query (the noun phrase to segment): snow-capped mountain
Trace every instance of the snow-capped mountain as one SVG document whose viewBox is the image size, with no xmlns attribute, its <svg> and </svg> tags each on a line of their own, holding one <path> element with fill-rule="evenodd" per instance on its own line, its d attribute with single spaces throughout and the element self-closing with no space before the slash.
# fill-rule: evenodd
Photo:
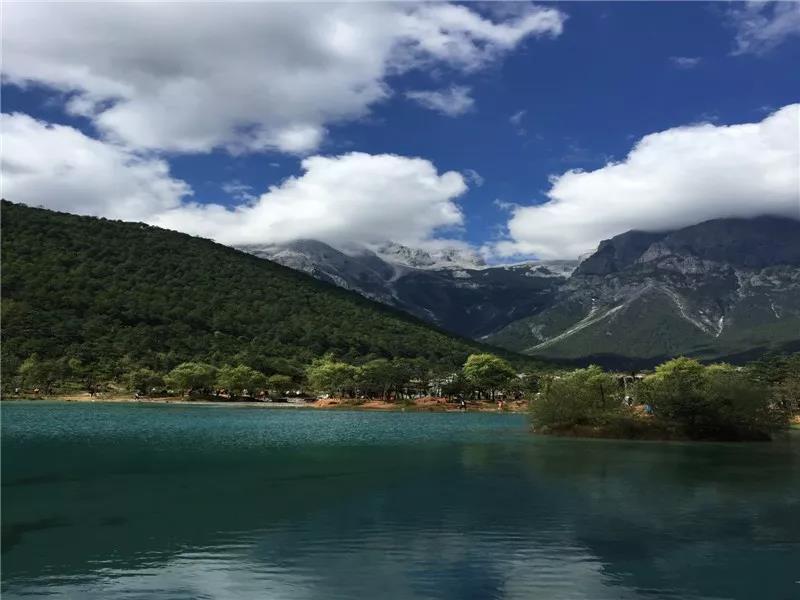
<svg viewBox="0 0 800 600">
<path fill-rule="evenodd" d="M 414 248 L 393 242 L 385 242 L 374 249 L 375 253 L 387 262 L 414 268 L 429 269 L 446 269 L 450 268 L 463 269 L 473 269 L 482 268 L 487 265 L 478 252 L 468 249 L 456 247 L 446 247 L 435 249 L 428 249 Z"/>
<path fill-rule="evenodd" d="M 533 313 L 548 305 L 555 291 L 577 265 L 576 261 L 537 262 L 500 266 L 487 266 L 477 253 L 459 248 L 424 250 L 389 242 L 373 248 L 352 246 L 345 249 L 338 249 L 317 240 L 299 240 L 285 244 L 240 247 L 245 251 L 310 274 L 319 279 L 359 293 L 369 298 L 394 306 L 456 333 L 471 337 L 487 335 L 516 320 Z"/>
<path fill-rule="evenodd" d="M 357 247 L 340 250 L 318 241 L 304 240 L 278 246 L 240 248 L 406 311 L 456 333 L 521 352 L 567 360 L 622 365 L 648 364 L 678 353 L 706 358 L 754 356 L 767 349 L 800 349 L 800 220 L 763 216 L 755 219 L 720 219 L 668 232 L 630 231 L 605 241 L 582 261 L 546 261 L 497 266 L 486 266 L 477 254 L 458 248 L 429 251 L 388 242 L 375 248 Z"/>
</svg>

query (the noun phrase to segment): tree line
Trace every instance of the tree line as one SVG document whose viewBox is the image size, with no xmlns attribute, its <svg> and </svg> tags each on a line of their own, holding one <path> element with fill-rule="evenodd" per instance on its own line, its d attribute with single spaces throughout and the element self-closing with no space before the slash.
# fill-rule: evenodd
<svg viewBox="0 0 800 600">
<path fill-rule="evenodd" d="M 596 366 L 541 378 L 539 391 L 529 404 L 533 428 L 545 432 L 588 434 L 593 432 L 614 437 L 652 437 L 739 440 L 767 439 L 787 426 L 791 417 L 800 414 L 800 353 L 789 356 L 772 356 L 743 367 L 721 364 L 704 365 L 695 360 L 682 357 L 665 362 L 646 375 L 632 376 L 607 372 Z"/>
<path fill-rule="evenodd" d="M 143 395 L 165 395 L 172 394 L 202 397 L 223 395 L 230 398 L 281 396 L 291 393 L 310 395 L 323 394 L 348 399 L 377 398 L 389 401 L 406 399 L 422 395 L 460 397 L 470 400 L 492 400 L 499 396 L 521 398 L 533 389 L 539 377 L 534 373 L 519 373 L 504 359 L 488 353 L 471 354 L 460 369 L 455 370 L 433 365 L 421 358 L 372 359 L 360 364 L 353 364 L 328 355 L 312 361 L 304 370 L 267 374 L 244 364 L 216 366 L 205 362 L 187 361 L 164 373 L 142 366 L 120 371 L 117 377 L 109 379 L 99 378 L 93 370 L 76 359 L 43 359 L 35 354 L 26 358 L 13 376 L 4 379 L 4 389 L 22 394 L 34 391 L 44 395 L 79 390 L 93 393 L 111 389 L 122 390 Z"/>
<path fill-rule="evenodd" d="M 368 398 L 399 402 L 426 395 L 471 401 L 489 401 L 501 398 L 527 400 L 534 429 L 543 432 L 587 434 L 597 433 L 617 437 L 643 437 L 709 439 L 766 439 L 788 425 L 789 419 L 800 414 L 800 354 L 767 357 L 742 367 L 725 364 L 705 365 L 683 356 L 658 365 L 651 373 L 610 373 L 596 366 L 571 370 L 534 370 L 519 372 L 505 359 L 485 352 L 470 355 L 458 370 L 429 364 L 425 359 L 379 358 L 353 364 L 329 354 L 310 362 L 305 368 L 287 373 L 265 373 L 242 363 L 217 365 L 189 360 L 166 372 L 140 367 L 124 370 L 114 379 L 97 378 L 93 370 L 75 359 L 43 359 L 34 354 L 25 359 L 15 375 L 3 379 L 4 392 L 24 395 L 34 390 L 43 395 L 79 390 L 93 393 L 111 389 L 143 395 L 180 395 L 195 398 L 264 399 L 296 395 L 311 397 L 326 395 L 357 402 Z"/>
</svg>

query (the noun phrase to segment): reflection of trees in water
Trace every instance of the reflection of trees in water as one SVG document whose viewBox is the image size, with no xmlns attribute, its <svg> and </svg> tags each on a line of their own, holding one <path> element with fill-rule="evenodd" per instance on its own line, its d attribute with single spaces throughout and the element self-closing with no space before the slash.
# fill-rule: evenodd
<svg viewBox="0 0 800 600">
<path fill-rule="evenodd" d="M 796 592 L 792 578 L 800 546 L 800 495 L 800 454 L 796 445 L 784 442 L 768 444 L 659 444 L 597 440 L 558 440 L 553 444 L 534 444 L 524 449 L 523 460 L 531 477 L 540 478 L 545 487 L 562 490 L 561 513 L 576 539 L 604 561 L 606 573 L 637 589 L 680 588 L 691 594 L 730 597 L 748 596 L 741 587 L 744 571 L 759 575 L 751 578 L 754 594 L 761 597 L 778 597 Z"/>
</svg>

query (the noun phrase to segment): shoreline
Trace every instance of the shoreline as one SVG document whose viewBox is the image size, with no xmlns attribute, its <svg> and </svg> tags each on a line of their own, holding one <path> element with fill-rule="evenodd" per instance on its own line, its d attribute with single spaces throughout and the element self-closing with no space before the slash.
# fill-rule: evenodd
<svg viewBox="0 0 800 600">
<path fill-rule="evenodd" d="M 498 409 L 496 403 L 486 402 L 467 404 L 467 411 L 463 411 L 454 403 L 448 403 L 443 399 L 421 398 L 412 401 L 395 403 L 379 400 L 368 400 L 357 403 L 347 399 L 321 399 L 310 402 L 281 402 L 210 400 L 203 399 L 193 400 L 177 397 L 136 398 L 129 395 L 118 395 L 107 397 L 91 397 L 87 394 L 67 394 L 33 397 L 1 397 L 0 402 L 50 402 L 109 403 L 155 405 L 182 405 L 233 407 L 252 407 L 268 409 L 356 410 L 363 411 L 463 412 L 508 413 L 518 414 L 526 412 L 527 404 L 523 401 L 505 403 L 504 409 Z"/>
</svg>

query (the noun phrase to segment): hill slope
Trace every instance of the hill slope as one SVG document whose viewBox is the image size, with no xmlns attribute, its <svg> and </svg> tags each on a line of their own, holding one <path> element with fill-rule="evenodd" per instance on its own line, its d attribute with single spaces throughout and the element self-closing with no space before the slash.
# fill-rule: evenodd
<svg viewBox="0 0 800 600">
<path fill-rule="evenodd" d="M 22 359 L 36 352 L 42 357 L 75 357 L 108 373 L 134 366 L 147 366 L 163 372 L 186 360 L 201 360 L 217 364 L 232 362 L 247 364 L 266 373 L 290 371 L 329 351 L 354 362 L 372 357 L 421 357 L 433 365 L 458 365 L 481 345 L 446 334 L 405 314 L 273 263 L 206 240 L 144 225 L 57 213 L 2 201 L 3 374 L 13 373 Z"/>
<path fill-rule="evenodd" d="M 654 362 L 680 353 L 705 358 L 748 358 L 769 349 L 792 349 L 800 346 L 800 221 L 784 218 L 763 217 L 754 219 L 719 219 L 671 232 L 655 233 L 629 232 L 604 241 L 593 255 L 585 260 L 561 288 L 553 304 L 538 314 L 517 321 L 486 340 L 514 350 L 551 358 L 593 360 L 612 365 L 634 365 Z"/>
</svg>

